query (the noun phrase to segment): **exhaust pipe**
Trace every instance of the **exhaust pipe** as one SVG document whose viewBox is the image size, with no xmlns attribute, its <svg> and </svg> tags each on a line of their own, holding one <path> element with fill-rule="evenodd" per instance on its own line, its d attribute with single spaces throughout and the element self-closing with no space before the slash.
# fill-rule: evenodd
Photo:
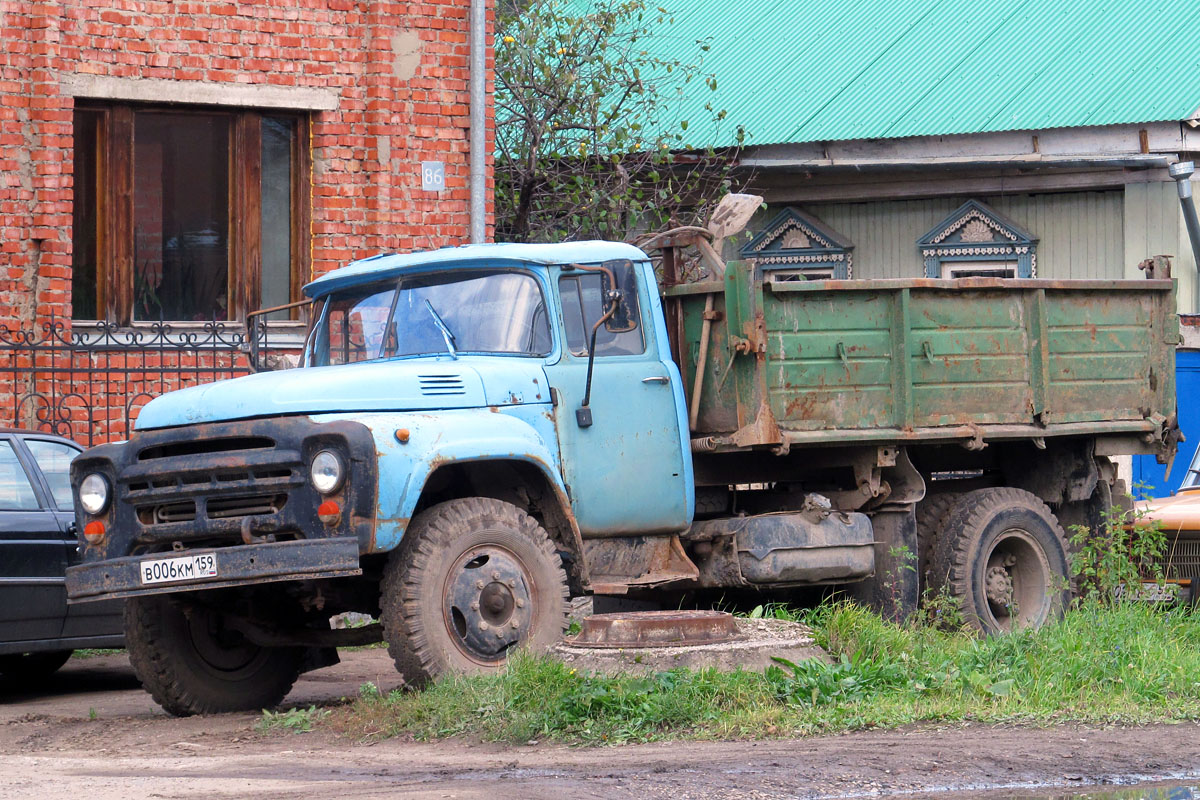
<svg viewBox="0 0 1200 800">
<path fill-rule="evenodd" d="M 1194 313 L 1200 313 L 1200 220 L 1198 220 L 1192 192 L 1191 176 L 1195 170 L 1193 161 L 1179 162 L 1169 165 L 1168 170 L 1171 177 L 1176 181 L 1178 193 L 1186 227 L 1188 232 L 1197 272 L 1197 278 L 1194 289 Z"/>
</svg>

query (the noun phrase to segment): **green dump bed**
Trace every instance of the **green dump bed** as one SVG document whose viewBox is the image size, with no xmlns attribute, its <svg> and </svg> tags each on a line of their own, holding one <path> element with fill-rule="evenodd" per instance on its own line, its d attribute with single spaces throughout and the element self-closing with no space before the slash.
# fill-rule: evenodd
<svg viewBox="0 0 1200 800">
<path fill-rule="evenodd" d="M 1158 445 L 1175 422 L 1174 356 L 1178 330 L 1172 281 L 1065 281 L 993 279 L 846 281 L 762 281 L 747 264 L 731 264 L 724 280 L 673 287 L 666 292 L 668 320 L 691 403 L 700 359 L 704 317 L 710 318 L 709 342 L 693 435 L 715 449 L 787 442 L 792 445 L 867 442 L 1024 438 L 1079 434 L 1140 434 L 1148 445 Z M 713 295 L 712 312 L 705 313 L 708 295 Z"/>
</svg>

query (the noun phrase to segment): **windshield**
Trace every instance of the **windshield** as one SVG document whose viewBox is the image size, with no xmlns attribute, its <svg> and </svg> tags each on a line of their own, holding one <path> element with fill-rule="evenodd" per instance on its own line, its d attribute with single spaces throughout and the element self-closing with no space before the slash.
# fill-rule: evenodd
<svg viewBox="0 0 1200 800">
<path fill-rule="evenodd" d="M 1194 456 L 1184 477 L 1180 489 L 1187 489 L 1200 487 L 1200 448 L 1198 448 Z"/>
<path fill-rule="evenodd" d="M 322 366 L 416 355 L 499 354 L 545 357 L 551 350 L 551 337 L 544 299 L 538 282 L 529 274 L 509 271 L 457 271 L 406 277 L 334 293 L 324 301 L 310 341 L 309 366 Z"/>
</svg>

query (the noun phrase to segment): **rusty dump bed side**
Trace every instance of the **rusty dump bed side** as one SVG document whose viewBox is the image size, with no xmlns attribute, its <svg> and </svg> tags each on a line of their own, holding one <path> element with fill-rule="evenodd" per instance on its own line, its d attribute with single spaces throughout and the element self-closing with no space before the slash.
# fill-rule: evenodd
<svg viewBox="0 0 1200 800">
<path fill-rule="evenodd" d="M 1173 281 L 1068 281 L 979 279 L 931 280 L 771 281 L 743 262 L 730 265 L 723 280 L 677 286 L 666 290 L 668 322 L 692 405 L 700 354 L 706 349 L 698 408 L 694 409 L 693 444 L 695 449 L 720 450 L 759 446 L 1036 438 L 1063 435 L 1133 434 L 1147 452 L 1163 452 L 1175 421 L 1175 347 L 1179 337 Z M 701 347 L 707 316 L 708 348 Z"/>
</svg>

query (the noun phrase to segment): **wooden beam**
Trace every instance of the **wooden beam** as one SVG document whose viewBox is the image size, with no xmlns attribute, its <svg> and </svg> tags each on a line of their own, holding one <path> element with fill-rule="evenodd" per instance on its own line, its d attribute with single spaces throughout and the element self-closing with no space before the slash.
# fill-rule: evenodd
<svg viewBox="0 0 1200 800">
<path fill-rule="evenodd" d="M 229 227 L 231 234 L 230 272 L 228 306 L 230 319 L 244 320 L 246 313 L 259 308 L 261 295 L 261 182 L 262 164 L 261 115 L 255 112 L 248 112 L 234 116 L 233 145 L 230 161 L 230 190 L 231 194 Z"/>
<path fill-rule="evenodd" d="M 102 196 L 100 229 L 102 242 L 98 286 L 98 310 L 108 320 L 125 326 L 131 322 L 134 280 L 133 192 L 133 150 L 134 116 L 132 107 L 125 105 L 112 106 L 106 116 L 104 139 L 105 160 L 101 173 Z"/>
</svg>

